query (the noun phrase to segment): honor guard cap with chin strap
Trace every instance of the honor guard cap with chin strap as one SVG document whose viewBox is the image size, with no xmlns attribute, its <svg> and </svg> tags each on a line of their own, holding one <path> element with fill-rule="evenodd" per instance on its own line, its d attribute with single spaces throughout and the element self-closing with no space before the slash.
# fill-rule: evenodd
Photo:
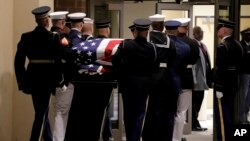
<svg viewBox="0 0 250 141">
<path fill-rule="evenodd" d="M 132 32 L 135 31 L 135 25 L 132 25 L 128 27 Z"/>
<path fill-rule="evenodd" d="M 37 19 L 41 18 L 48 17 L 48 12 L 52 9 L 48 6 L 40 6 L 42 7 L 38 7 L 32 10 L 32 14 L 35 15 L 36 20 Z"/>
<path fill-rule="evenodd" d="M 220 29 L 221 27 L 225 27 L 233 29 L 235 25 L 236 24 L 232 21 L 230 21 L 222 19 L 218 19 L 218 25 L 217 29 Z"/>
<path fill-rule="evenodd" d="M 106 28 L 111 27 L 111 21 L 108 19 L 103 19 L 101 20 L 97 20 L 94 22 L 97 29 L 98 28 Z"/>
<path fill-rule="evenodd" d="M 250 27 L 240 32 L 242 34 L 250 34 Z"/>
<path fill-rule="evenodd" d="M 148 19 L 144 19 L 143 18 L 139 19 L 134 20 L 133 24 L 134 22 L 135 29 L 140 30 L 149 30 L 149 28 L 152 22 Z"/>
</svg>

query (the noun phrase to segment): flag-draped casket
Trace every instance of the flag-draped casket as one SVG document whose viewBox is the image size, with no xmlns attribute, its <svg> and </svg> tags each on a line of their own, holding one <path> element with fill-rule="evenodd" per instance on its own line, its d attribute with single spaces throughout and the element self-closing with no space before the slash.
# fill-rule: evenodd
<svg viewBox="0 0 250 141">
<path fill-rule="evenodd" d="M 101 74 L 107 72 L 111 72 L 112 70 L 112 55 L 116 52 L 119 45 L 123 40 L 123 39 L 100 38 L 99 38 L 95 38 L 95 39 L 84 41 L 72 47 L 74 53 L 75 58 L 75 62 L 77 65 L 79 69 L 79 73 L 86 73 L 93 74 L 97 73 Z"/>
</svg>

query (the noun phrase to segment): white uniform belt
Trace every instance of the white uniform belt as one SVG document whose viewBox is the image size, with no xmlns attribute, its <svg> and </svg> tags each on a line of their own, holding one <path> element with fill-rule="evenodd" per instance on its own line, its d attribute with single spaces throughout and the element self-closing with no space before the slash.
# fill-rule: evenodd
<svg viewBox="0 0 250 141">
<path fill-rule="evenodd" d="M 163 68 L 167 68 L 167 63 L 161 63 L 160 62 L 159 67 Z"/>
<path fill-rule="evenodd" d="M 186 69 L 187 68 L 192 68 L 193 65 L 187 65 Z"/>
<path fill-rule="evenodd" d="M 29 63 L 54 63 L 54 60 L 29 60 Z"/>
</svg>

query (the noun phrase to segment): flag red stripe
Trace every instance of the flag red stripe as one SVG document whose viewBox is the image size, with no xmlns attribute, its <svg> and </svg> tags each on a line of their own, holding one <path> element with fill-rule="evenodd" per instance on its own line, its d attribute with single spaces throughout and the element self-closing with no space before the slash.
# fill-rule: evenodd
<svg viewBox="0 0 250 141">
<path fill-rule="evenodd" d="M 104 58 L 101 60 L 107 61 L 111 61 L 112 57 L 111 59 L 112 55 L 112 51 L 113 49 L 116 45 L 121 43 L 121 40 L 113 40 L 109 41 L 109 42 L 106 48 L 105 49 Z"/>
</svg>

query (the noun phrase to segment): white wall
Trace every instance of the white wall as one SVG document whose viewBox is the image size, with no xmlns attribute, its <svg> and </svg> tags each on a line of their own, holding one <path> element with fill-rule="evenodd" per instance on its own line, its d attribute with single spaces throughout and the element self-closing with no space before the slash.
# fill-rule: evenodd
<svg viewBox="0 0 250 141">
<path fill-rule="evenodd" d="M 18 91 L 17 85 L 15 77 L 15 74 L 12 76 L 14 80 L 13 83 L 14 84 L 13 89 L 13 119 L 12 124 L 13 122 L 12 140 L 17 141 L 25 141 L 29 140 L 33 121 L 34 117 L 34 111 L 32 102 L 31 97 L 30 95 L 27 95 Z M 13 8 L 14 13 L 12 17 L 14 18 L 13 31 L 13 36 L 14 38 L 12 42 L 13 43 L 12 48 L 12 56 L 7 58 L 15 59 L 14 58 L 14 57 L 16 50 L 17 44 L 19 41 L 22 33 L 30 31 L 34 29 L 36 25 L 34 18 L 34 17 L 31 12 L 35 7 L 46 5 L 50 6 L 53 11 L 53 2 L 55 1 L 47 0 L 22 0 L 20 1 L 15 1 L 13 7 L 14 5 L 14 10 Z M 13 65 L 13 60 L 9 62 L 8 62 L 12 67 Z"/>
</svg>

